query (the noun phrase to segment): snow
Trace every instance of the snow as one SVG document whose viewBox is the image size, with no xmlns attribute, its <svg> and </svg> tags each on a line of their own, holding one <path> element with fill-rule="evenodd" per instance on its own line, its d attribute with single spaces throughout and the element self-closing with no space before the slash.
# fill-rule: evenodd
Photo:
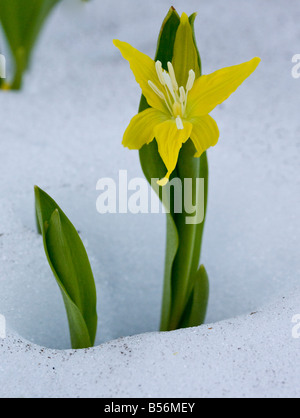
<svg viewBox="0 0 300 418">
<path fill-rule="evenodd" d="M 263 61 L 252 77 L 225 103 L 213 112 L 221 132 L 220 144 L 209 151 L 210 173 L 209 207 L 202 258 L 211 279 L 211 293 L 207 324 L 199 328 L 163 334 L 156 332 L 159 324 L 165 241 L 165 218 L 163 214 L 134 215 L 130 214 L 101 215 L 96 211 L 97 183 L 102 176 L 118 180 L 119 170 L 128 170 L 128 179 L 143 177 L 137 153 L 123 149 L 121 139 L 129 120 L 136 113 L 140 93 L 127 64 L 111 42 L 115 38 L 127 41 L 153 57 L 160 24 L 171 4 L 165 0 L 142 2 L 135 0 L 101 0 L 70 10 L 70 4 L 56 9 L 40 39 L 23 91 L 19 93 L 1 93 L 0 218 L 0 314 L 6 316 L 7 338 L 0 341 L 0 396 L 109 396 L 197 396 L 285 396 L 299 396 L 299 339 L 293 338 L 293 318 L 300 313 L 299 208 L 299 168 L 300 126 L 298 109 L 300 82 L 292 77 L 292 57 L 299 52 L 300 29 L 299 25 L 300 9 L 297 0 L 258 1 L 218 0 L 201 2 L 190 0 L 172 2 L 179 12 L 198 12 L 196 31 L 205 73 L 259 56 Z M 33 188 L 36 183 L 56 200 L 78 229 L 89 254 L 97 285 L 99 324 L 96 349 L 82 351 L 56 351 L 69 348 L 68 326 L 61 295 L 45 259 L 41 239 L 35 231 Z"/>
<path fill-rule="evenodd" d="M 116 340 L 92 349 L 80 351 L 65 351 L 47 350 L 27 342 L 13 333 L 9 333 L 6 339 L 1 345 L 1 396 L 34 397 L 143 397 L 147 398 L 164 397 L 275 397 L 299 397 L 299 340 L 292 339 L 290 318 L 299 305 L 299 293 L 280 300 L 256 313 L 202 327 L 168 333 L 150 333 Z"/>
</svg>

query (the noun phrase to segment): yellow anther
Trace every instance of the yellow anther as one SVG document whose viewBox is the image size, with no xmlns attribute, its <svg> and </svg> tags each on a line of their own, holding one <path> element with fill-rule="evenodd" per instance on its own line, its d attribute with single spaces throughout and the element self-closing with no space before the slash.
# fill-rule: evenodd
<svg viewBox="0 0 300 418">
<path fill-rule="evenodd" d="M 180 116 L 177 116 L 176 121 L 176 123 L 178 130 L 183 130 L 184 128 L 184 126 L 182 120 Z"/>
<path fill-rule="evenodd" d="M 155 64 L 157 75 L 161 84 L 162 84 L 164 87 L 165 83 L 163 75 L 162 63 L 159 61 L 158 60 Z"/>
<path fill-rule="evenodd" d="M 192 70 L 190 70 L 189 73 L 189 77 L 187 82 L 186 89 L 187 92 L 191 90 L 194 84 L 195 80 L 195 72 Z"/>
</svg>

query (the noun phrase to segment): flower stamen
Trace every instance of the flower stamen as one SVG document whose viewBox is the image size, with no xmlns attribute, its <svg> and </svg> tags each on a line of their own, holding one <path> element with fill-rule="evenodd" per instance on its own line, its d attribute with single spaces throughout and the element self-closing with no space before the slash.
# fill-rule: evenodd
<svg viewBox="0 0 300 418">
<path fill-rule="evenodd" d="M 161 84 L 164 86 L 165 84 L 164 77 L 163 79 L 163 74 L 162 63 L 159 61 L 158 60 L 155 64 L 157 75 Z"/>
<path fill-rule="evenodd" d="M 187 94 L 185 92 L 184 87 L 181 86 L 179 90 L 179 97 L 181 105 L 181 110 L 182 116 L 185 112 L 186 104 Z"/>
<path fill-rule="evenodd" d="M 178 130 L 183 130 L 184 128 L 184 126 L 182 120 L 180 116 L 177 116 L 176 121 L 176 123 Z"/>
<path fill-rule="evenodd" d="M 166 72 L 164 72 L 163 75 L 165 82 L 165 83 L 169 90 L 174 100 L 175 102 L 176 100 L 176 96 L 172 83 L 170 75 Z"/>
<path fill-rule="evenodd" d="M 175 73 L 174 68 L 171 62 L 167 63 L 168 68 L 168 72 L 164 70 L 160 61 L 155 62 L 155 67 L 159 82 L 164 88 L 164 92 L 159 89 L 156 84 L 149 80 L 148 83 L 152 90 L 157 94 L 160 99 L 164 101 L 171 115 L 175 120 L 178 130 L 184 129 L 183 120 L 185 118 L 185 114 L 187 105 L 188 93 L 193 87 L 196 78 L 194 70 L 190 70 L 187 83 L 185 89 L 183 86 L 179 87 L 176 77 Z"/>
<path fill-rule="evenodd" d="M 160 90 L 158 88 L 150 79 L 148 82 L 149 85 L 152 89 L 162 100 L 166 100 L 166 98 L 163 92 Z"/>
<path fill-rule="evenodd" d="M 181 86 L 179 90 L 180 96 L 180 102 L 183 103 L 186 101 L 186 94 L 184 89 L 185 88 Z"/>
<path fill-rule="evenodd" d="M 175 74 L 174 68 L 170 61 L 169 63 L 168 61 L 168 68 L 169 74 L 172 84 L 174 91 L 178 91 L 179 86 L 178 85 Z"/>
<path fill-rule="evenodd" d="M 158 96 L 159 97 L 164 101 L 170 113 L 172 113 L 172 110 L 169 103 L 170 101 L 169 99 L 169 102 L 163 92 L 159 89 L 158 88 L 150 79 L 148 82 L 149 85 L 152 89 Z"/>
<path fill-rule="evenodd" d="M 195 72 L 192 70 L 189 71 L 189 76 L 186 87 L 186 91 L 189 92 L 192 88 L 194 84 L 195 80 Z"/>
</svg>

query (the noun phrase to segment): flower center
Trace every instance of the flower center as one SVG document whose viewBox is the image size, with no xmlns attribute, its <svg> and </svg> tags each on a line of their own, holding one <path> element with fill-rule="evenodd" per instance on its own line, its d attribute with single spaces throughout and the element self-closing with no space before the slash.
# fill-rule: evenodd
<svg viewBox="0 0 300 418">
<path fill-rule="evenodd" d="M 161 61 L 157 61 L 155 64 L 157 75 L 160 83 L 163 88 L 162 90 L 150 80 L 147 82 L 152 89 L 165 103 L 170 113 L 175 119 L 178 130 L 184 129 L 183 121 L 181 119 L 185 117 L 186 109 L 187 105 L 188 93 L 192 88 L 194 84 L 195 80 L 195 72 L 192 70 L 189 71 L 189 75 L 186 87 L 184 88 L 183 86 L 179 87 L 177 81 L 174 69 L 172 63 L 168 62 L 168 72 L 163 70 Z"/>
</svg>

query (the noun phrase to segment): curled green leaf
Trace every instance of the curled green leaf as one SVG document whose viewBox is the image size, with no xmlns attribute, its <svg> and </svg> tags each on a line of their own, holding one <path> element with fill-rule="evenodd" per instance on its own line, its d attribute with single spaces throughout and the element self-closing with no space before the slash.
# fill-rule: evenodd
<svg viewBox="0 0 300 418">
<path fill-rule="evenodd" d="M 61 291 L 67 313 L 69 324 L 72 347 L 75 349 L 87 348 L 93 346 L 95 341 L 97 327 L 96 296 L 96 289 L 93 274 L 87 254 L 83 244 L 75 228 L 53 199 L 46 193 L 37 187 L 35 187 L 36 210 L 38 223 L 42 233 L 45 252 L 50 266 Z"/>
<path fill-rule="evenodd" d="M 200 324 L 204 323 L 205 318 L 208 304 L 209 294 L 209 279 L 206 271 L 204 266 L 202 265 L 195 275 L 194 280 L 194 286 L 192 291 L 184 313 L 181 319 L 180 328 L 196 327 Z"/>
</svg>

